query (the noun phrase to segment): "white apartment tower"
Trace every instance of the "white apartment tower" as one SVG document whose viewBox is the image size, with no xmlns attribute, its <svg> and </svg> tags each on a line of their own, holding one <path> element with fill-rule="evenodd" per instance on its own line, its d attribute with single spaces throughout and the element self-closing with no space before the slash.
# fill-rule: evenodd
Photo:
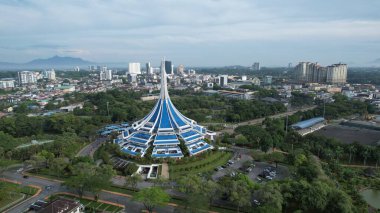
<svg viewBox="0 0 380 213">
<path fill-rule="evenodd" d="M 20 85 L 31 84 L 35 84 L 37 82 L 37 78 L 39 74 L 40 73 L 29 71 L 20 71 L 22 72 L 18 72 L 19 83 Z"/>
<path fill-rule="evenodd" d="M 129 63 L 129 67 L 127 75 L 128 74 L 133 75 L 137 75 L 141 74 L 141 70 L 140 63 Z"/>
<path fill-rule="evenodd" d="M 222 75 L 220 76 L 219 77 L 219 83 L 221 87 L 224 87 L 228 85 L 228 75 Z"/>
<path fill-rule="evenodd" d="M 346 83 L 347 77 L 347 66 L 346 64 L 342 64 L 338 63 L 340 64 L 334 64 L 330 66 L 327 67 L 327 80 L 326 78 L 327 83 L 338 84 L 342 83 Z"/>
<path fill-rule="evenodd" d="M 43 78 L 50 80 L 56 80 L 56 74 L 54 69 L 50 69 L 52 70 L 47 70 L 43 71 L 42 76 L 43 74 Z"/>
</svg>

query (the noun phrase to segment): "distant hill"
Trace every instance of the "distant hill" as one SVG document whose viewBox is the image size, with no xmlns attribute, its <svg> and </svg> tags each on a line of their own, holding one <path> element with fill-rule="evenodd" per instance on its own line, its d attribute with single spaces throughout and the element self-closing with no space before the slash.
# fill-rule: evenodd
<svg viewBox="0 0 380 213">
<path fill-rule="evenodd" d="M 25 64 L 28 65 L 47 66 L 72 66 L 87 65 L 92 63 L 93 62 L 86 61 L 80 58 L 68 57 L 61 57 L 56 55 L 50 58 L 44 59 L 36 59 L 31 61 Z"/>
<path fill-rule="evenodd" d="M 380 58 L 378 58 L 374 60 L 370 63 L 375 64 L 380 64 Z"/>
<path fill-rule="evenodd" d="M 84 67 L 91 64 L 96 64 L 93 62 L 87 61 L 80 58 L 70 57 L 65 57 L 57 56 L 57 55 L 50 58 L 44 59 L 36 59 L 26 63 L 16 63 L 0 62 L 0 70 L 9 70 L 30 69 L 39 69 L 54 68 L 61 69 L 72 68 L 76 66 L 83 67 Z"/>
</svg>

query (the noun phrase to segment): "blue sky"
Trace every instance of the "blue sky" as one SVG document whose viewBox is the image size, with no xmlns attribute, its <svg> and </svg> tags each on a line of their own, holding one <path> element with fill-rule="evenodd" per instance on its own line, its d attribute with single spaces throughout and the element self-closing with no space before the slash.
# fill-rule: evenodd
<svg viewBox="0 0 380 213">
<path fill-rule="evenodd" d="M 286 66 L 288 62 L 313 61 L 326 65 L 343 61 L 351 66 L 367 65 L 372 61 L 380 57 L 380 0 L 374 0 L 259 0 L 124 0 L 5 0 L 0 2 L 0 61 L 15 62 L 24 62 L 37 58 L 47 58 L 54 55 L 80 57 L 87 60 L 98 62 L 143 62 L 150 61 L 157 65 L 162 57 L 172 60 L 174 64 L 197 66 L 249 65 L 258 60 L 264 66 Z"/>
</svg>

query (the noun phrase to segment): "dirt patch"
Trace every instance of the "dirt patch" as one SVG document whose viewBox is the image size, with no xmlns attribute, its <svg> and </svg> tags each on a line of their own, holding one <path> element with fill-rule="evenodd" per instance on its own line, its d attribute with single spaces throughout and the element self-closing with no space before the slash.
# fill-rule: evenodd
<svg viewBox="0 0 380 213">
<path fill-rule="evenodd" d="M 380 131 L 366 129 L 362 128 L 350 127 L 339 125 L 329 125 L 315 132 L 315 134 L 319 134 L 328 137 L 334 138 L 346 144 L 350 144 L 356 141 L 361 144 L 365 145 L 369 145 L 376 146 L 377 144 L 380 140 Z"/>
</svg>

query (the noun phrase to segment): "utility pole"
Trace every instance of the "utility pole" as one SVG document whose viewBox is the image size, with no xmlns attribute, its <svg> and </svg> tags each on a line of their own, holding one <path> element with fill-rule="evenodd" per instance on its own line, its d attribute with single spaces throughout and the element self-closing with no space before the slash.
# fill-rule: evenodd
<svg viewBox="0 0 380 213">
<path fill-rule="evenodd" d="M 288 114 L 286 117 L 286 135 L 288 131 Z"/>
<path fill-rule="evenodd" d="M 108 101 L 106 102 L 107 106 L 107 114 L 109 117 L 109 102 Z"/>
</svg>

